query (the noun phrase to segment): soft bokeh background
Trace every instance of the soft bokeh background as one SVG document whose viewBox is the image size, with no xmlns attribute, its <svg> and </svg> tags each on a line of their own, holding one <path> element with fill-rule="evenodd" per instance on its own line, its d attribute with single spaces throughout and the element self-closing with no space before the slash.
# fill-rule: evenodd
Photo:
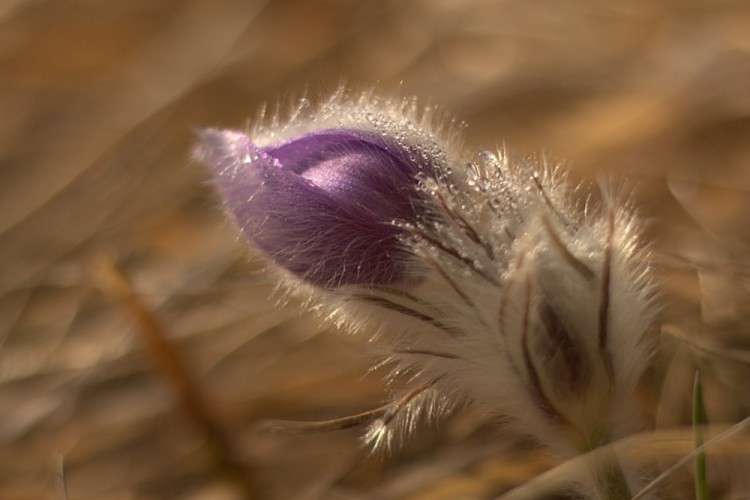
<svg viewBox="0 0 750 500">
<path fill-rule="evenodd" d="M 319 435 L 280 435 L 255 429 L 256 421 L 271 418 L 314 420 L 346 415 L 380 405 L 386 395 L 378 372 L 367 374 L 368 360 L 359 341 L 338 335 L 290 308 L 275 308 L 269 294 L 273 285 L 225 222 L 202 169 L 188 158 L 197 126 L 244 127 L 262 103 L 279 103 L 283 112 L 305 89 L 313 101 L 342 84 L 419 98 L 438 105 L 468 124 L 465 132 L 467 147 L 504 145 L 519 153 L 565 160 L 575 179 L 615 178 L 634 185 L 636 201 L 651 224 L 647 236 L 655 242 L 665 282 L 665 352 L 654 375 L 665 387 L 653 390 L 661 429 L 688 423 L 692 378 L 696 365 L 705 372 L 709 422 L 734 424 L 749 415 L 750 303 L 750 3 L 743 1 L 622 2 L 462 0 L 279 0 L 273 1 L 201 0 L 7 0 L 0 3 L 0 498 L 62 498 L 61 461 L 69 498 L 242 498 L 242 490 L 218 472 L 201 428 L 187 415 L 161 366 L 145 353 L 134 315 L 108 293 L 100 262 L 118 262 L 146 307 L 158 317 L 172 346 L 186 361 L 209 408 L 253 476 L 258 498 L 490 498 L 554 465 L 554 459 L 516 441 L 469 412 L 424 432 L 393 457 L 362 459 L 355 430 Z M 748 453 L 711 456 L 710 475 L 718 499 L 748 494 Z M 685 470 L 671 477 L 670 496 L 690 495 L 690 475 Z"/>
</svg>

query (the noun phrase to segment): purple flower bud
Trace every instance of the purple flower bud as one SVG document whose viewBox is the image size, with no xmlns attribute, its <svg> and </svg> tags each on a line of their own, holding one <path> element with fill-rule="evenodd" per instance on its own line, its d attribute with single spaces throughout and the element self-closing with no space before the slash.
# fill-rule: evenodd
<svg viewBox="0 0 750 500">
<path fill-rule="evenodd" d="M 263 147 L 256 146 L 244 133 L 211 129 L 201 132 L 202 141 L 197 150 L 197 158 L 212 167 L 217 187 L 229 211 L 249 240 L 275 262 L 305 280 L 317 286 L 334 287 L 350 284 L 390 284 L 408 280 L 406 262 L 410 255 L 400 239 L 405 231 L 393 222 L 414 223 L 417 219 L 417 206 L 420 196 L 415 175 L 426 170 L 402 148 L 373 134 L 347 129 L 331 129 L 314 132 Z"/>
</svg>

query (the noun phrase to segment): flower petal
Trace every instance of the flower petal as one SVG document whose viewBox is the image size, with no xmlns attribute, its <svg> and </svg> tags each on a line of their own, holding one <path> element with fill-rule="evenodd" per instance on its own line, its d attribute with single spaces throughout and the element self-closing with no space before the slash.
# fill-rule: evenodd
<svg viewBox="0 0 750 500">
<path fill-rule="evenodd" d="M 321 286 L 372 283 L 387 284 L 405 279 L 407 254 L 400 241 L 402 230 L 393 224 L 393 219 L 414 219 L 413 197 L 416 192 L 414 176 L 386 150 L 356 137 L 336 143 L 342 136 L 334 134 L 306 138 L 301 143 L 261 149 L 254 145 L 246 135 L 237 132 L 210 130 L 202 133 L 203 142 L 198 151 L 199 158 L 213 166 L 217 185 L 226 204 L 238 224 L 253 243 L 277 263 L 311 283 Z"/>
</svg>

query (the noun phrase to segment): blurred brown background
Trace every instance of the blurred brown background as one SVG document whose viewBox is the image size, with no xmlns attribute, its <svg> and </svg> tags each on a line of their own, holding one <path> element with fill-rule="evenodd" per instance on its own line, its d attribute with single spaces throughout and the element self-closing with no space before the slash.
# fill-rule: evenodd
<svg viewBox="0 0 750 500">
<path fill-rule="evenodd" d="M 506 145 L 515 152 L 566 160 L 575 179 L 613 178 L 630 182 L 656 245 L 665 281 L 666 354 L 657 370 L 666 385 L 657 395 L 660 426 L 685 425 L 694 366 L 705 370 L 711 421 L 733 423 L 748 415 L 748 307 L 750 224 L 750 3 L 743 1 L 632 2 L 447 0 L 287 0 L 265 1 L 131 0 L 116 2 L 85 0 L 10 0 L 0 3 L 0 498 L 64 498 L 59 461 L 62 456 L 69 498 L 241 498 L 242 490 L 218 472 L 202 431 L 182 408 L 173 387 L 144 351 L 133 313 L 101 290 L 104 279 L 97 263 L 105 259 L 121 264 L 137 295 L 165 326 L 165 333 L 191 370 L 213 413 L 253 475 L 259 498 L 491 498 L 554 464 L 470 414 L 455 418 L 437 430 L 429 428 L 389 459 L 369 458 L 349 473 L 360 458 L 356 430 L 320 435 L 288 436 L 253 430 L 257 420 L 271 418 L 311 420 L 347 415 L 379 405 L 385 394 L 378 372 L 368 375 L 362 346 L 287 308 L 273 308 L 270 279 L 261 272 L 223 216 L 201 168 L 189 160 L 196 127 L 243 127 L 264 101 L 286 108 L 306 90 L 313 101 L 346 83 L 354 89 L 375 86 L 380 93 L 414 96 L 442 107 L 466 123 L 467 147 Z M 722 495 L 742 490 L 744 455 L 711 476 Z"/>
</svg>

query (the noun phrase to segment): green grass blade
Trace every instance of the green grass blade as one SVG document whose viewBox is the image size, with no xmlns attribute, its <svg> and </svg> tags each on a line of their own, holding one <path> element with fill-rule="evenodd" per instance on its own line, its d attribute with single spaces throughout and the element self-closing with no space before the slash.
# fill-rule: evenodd
<svg viewBox="0 0 750 500">
<path fill-rule="evenodd" d="M 703 391 L 701 378 L 699 369 L 697 370 L 694 378 L 693 397 L 693 415 L 694 447 L 698 448 L 703 445 L 703 429 L 706 421 L 703 397 Z M 695 467 L 695 496 L 697 500 L 709 500 L 709 494 L 706 467 L 706 459 L 705 452 L 700 452 L 695 455 L 694 461 Z"/>
</svg>

